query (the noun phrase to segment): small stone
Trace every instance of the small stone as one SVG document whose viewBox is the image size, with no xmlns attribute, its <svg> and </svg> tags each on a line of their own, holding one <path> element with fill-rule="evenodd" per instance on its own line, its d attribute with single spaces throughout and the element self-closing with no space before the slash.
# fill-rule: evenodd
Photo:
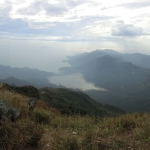
<svg viewBox="0 0 150 150">
<path fill-rule="evenodd" d="M 76 135 L 78 133 L 76 132 L 72 132 L 73 135 Z"/>
<path fill-rule="evenodd" d="M 48 144 L 50 143 L 46 144 L 46 148 L 47 147 L 51 146 Z"/>
</svg>

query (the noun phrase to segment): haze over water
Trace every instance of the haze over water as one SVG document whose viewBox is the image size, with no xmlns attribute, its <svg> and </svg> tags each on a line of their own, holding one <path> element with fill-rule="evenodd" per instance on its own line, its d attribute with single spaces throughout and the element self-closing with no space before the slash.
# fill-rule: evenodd
<svg viewBox="0 0 150 150">
<path fill-rule="evenodd" d="M 53 76 L 51 76 L 48 78 L 49 82 L 57 85 L 62 85 L 68 88 L 79 89 L 84 91 L 89 90 L 95 90 L 106 91 L 106 89 L 99 87 L 98 87 L 93 84 L 94 83 L 88 82 L 84 79 L 82 74 L 78 73 L 74 73 L 76 74 L 68 74 L 70 75 L 66 74 L 68 75 L 64 74 L 60 74 Z"/>
</svg>

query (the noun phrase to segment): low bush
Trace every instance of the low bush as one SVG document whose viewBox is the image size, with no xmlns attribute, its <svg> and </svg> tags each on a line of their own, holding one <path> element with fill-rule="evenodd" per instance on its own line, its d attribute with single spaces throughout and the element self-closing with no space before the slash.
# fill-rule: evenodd
<svg viewBox="0 0 150 150">
<path fill-rule="evenodd" d="M 46 124 L 50 123 L 51 119 L 50 118 L 50 114 L 47 112 L 43 110 L 42 111 L 37 109 L 33 112 L 33 120 L 38 123 L 42 124 Z"/>
</svg>

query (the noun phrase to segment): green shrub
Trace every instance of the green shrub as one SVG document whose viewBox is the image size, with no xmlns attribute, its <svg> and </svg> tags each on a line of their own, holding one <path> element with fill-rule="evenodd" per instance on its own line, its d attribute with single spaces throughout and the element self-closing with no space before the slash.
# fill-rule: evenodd
<svg viewBox="0 0 150 150">
<path fill-rule="evenodd" d="M 37 111 L 34 111 L 33 116 L 34 121 L 41 124 L 46 124 L 50 123 L 50 119 L 51 121 L 50 116 L 48 113 L 49 112 L 39 110 L 35 110 Z"/>
</svg>

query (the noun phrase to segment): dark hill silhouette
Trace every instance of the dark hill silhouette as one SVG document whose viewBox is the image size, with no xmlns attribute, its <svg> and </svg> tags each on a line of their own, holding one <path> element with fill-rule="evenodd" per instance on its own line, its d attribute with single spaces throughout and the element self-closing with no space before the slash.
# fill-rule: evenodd
<svg viewBox="0 0 150 150">
<path fill-rule="evenodd" d="M 1 79 L 0 82 L 2 83 L 6 83 L 10 85 L 13 85 L 16 86 L 14 85 L 19 86 L 29 85 L 30 83 L 24 80 L 20 80 L 13 77 L 9 77 L 5 79 Z"/>
</svg>

